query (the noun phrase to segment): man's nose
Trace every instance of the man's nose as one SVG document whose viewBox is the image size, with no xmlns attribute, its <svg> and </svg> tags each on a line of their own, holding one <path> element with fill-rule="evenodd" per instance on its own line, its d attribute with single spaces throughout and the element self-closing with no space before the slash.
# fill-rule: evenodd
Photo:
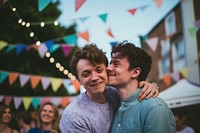
<svg viewBox="0 0 200 133">
<path fill-rule="evenodd" d="M 92 72 L 92 74 L 91 79 L 94 80 L 98 79 L 98 73 L 96 72 Z"/>
<path fill-rule="evenodd" d="M 113 70 L 112 65 L 109 65 L 107 68 L 107 72 L 111 72 Z"/>
</svg>

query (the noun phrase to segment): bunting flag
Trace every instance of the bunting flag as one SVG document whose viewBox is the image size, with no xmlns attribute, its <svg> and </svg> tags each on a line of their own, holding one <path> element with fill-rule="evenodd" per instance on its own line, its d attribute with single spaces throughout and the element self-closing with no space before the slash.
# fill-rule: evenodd
<svg viewBox="0 0 200 133">
<path fill-rule="evenodd" d="M 74 34 L 67 36 L 63 37 L 64 41 L 68 44 L 70 45 L 75 46 L 75 45 L 77 42 L 77 35 L 75 34 Z"/>
<path fill-rule="evenodd" d="M 41 99 L 37 97 L 36 97 L 32 99 L 32 104 L 35 110 L 36 109 L 37 109 L 40 104 Z"/>
<path fill-rule="evenodd" d="M 8 76 L 8 72 L 2 71 L 0 71 L 0 84 L 4 82 Z"/>
<path fill-rule="evenodd" d="M 14 45 L 8 45 L 7 48 L 7 53 L 11 52 L 15 47 Z"/>
<path fill-rule="evenodd" d="M 4 41 L 0 41 L 0 50 L 1 50 L 7 46 L 8 44 L 8 43 Z"/>
<path fill-rule="evenodd" d="M 78 36 L 82 38 L 88 42 L 89 42 L 89 35 L 88 31 L 85 32 L 77 33 L 77 37 Z"/>
<path fill-rule="evenodd" d="M 67 97 L 65 97 L 61 99 L 61 105 L 64 109 L 70 102 L 70 99 Z"/>
<path fill-rule="evenodd" d="M 33 75 L 35 76 L 30 76 L 31 85 L 34 90 L 40 81 L 41 79 L 41 77 L 39 76 L 37 76 Z"/>
<path fill-rule="evenodd" d="M 18 44 L 16 48 L 16 53 L 18 56 L 19 52 L 20 54 L 21 52 L 25 47 L 25 45 L 23 44 Z"/>
<path fill-rule="evenodd" d="M 177 82 L 180 80 L 180 76 L 179 72 L 173 72 L 175 73 L 171 73 L 171 76 L 174 81 Z"/>
<path fill-rule="evenodd" d="M 65 57 L 67 57 L 71 51 L 72 50 L 72 46 L 70 45 L 63 45 L 61 46 Z"/>
<path fill-rule="evenodd" d="M 79 19 L 81 22 L 85 22 L 89 17 L 83 17 Z"/>
<path fill-rule="evenodd" d="M 114 37 L 110 28 L 107 30 L 107 34 L 111 37 L 114 38 Z"/>
<path fill-rule="evenodd" d="M 25 110 L 29 110 L 28 109 L 30 106 L 32 101 L 32 97 L 23 97 L 22 100 L 23 104 L 25 108 Z"/>
<path fill-rule="evenodd" d="M 4 97 L 5 103 L 5 104 L 9 106 L 12 100 L 12 96 L 6 96 Z"/>
<path fill-rule="evenodd" d="M 143 12 L 147 9 L 148 5 L 145 5 L 140 7 L 138 8 Z"/>
<path fill-rule="evenodd" d="M 48 49 L 44 43 L 42 43 L 38 48 L 38 52 L 41 58 L 44 58 L 45 54 L 48 50 Z"/>
<path fill-rule="evenodd" d="M 184 78 L 188 78 L 188 68 L 187 67 L 182 69 L 181 68 L 180 72 Z"/>
<path fill-rule="evenodd" d="M 17 81 L 17 78 L 19 78 L 19 83 L 21 87 L 24 87 L 26 83 L 30 80 L 30 84 L 32 88 L 32 89 L 36 89 L 36 88 L 41 81 L 41 83 L 42 87 L 45 92 L 47 89 L 50 85 L 51 83 L 52 90 L 55 92 L 63 85 L 66 90 L 67 90 L 69 94 L 78 94 L 80 89 L 80 84 L 78 80 L 71 81 L 70 79 L 63 79 L 59 78 L 49 77 L 38 75 L 33 75 L 21 74 L 17 72 L 14 72 L 0 71 L 0 84 L 2 84 L 7 78 L 8 77 L 9 82 L 10 86 L 14 84 L 13 83 Z"/>
<path fill-rule="evenodd" d="M 134 15 L 137 10 L 137 8 L 133 8 L 135 9 L 129 9 L 128 12 L 132 15 Z"/>
<path fill-rule="evenodd" d="M 54 40 L 48 40 L 50 41 L 46 41 L 45 44 L 49 52 L 51 50 L 53 46 Z"/>
<path fill-rule="evenodd" d="M 119 43 L 116 41 L 112 42 L 110 42 L 110 45 L 113 46 Z"/>
<path fill-rule="evenodd" d="M 158 40 L 158 37 L 152 37 L 154 38 L 147 39 L 146 42 L 148 45 L 152 50 L 153 51 L 155 52 L 157 48 L 159 38 Z"/>
<path fill-rule="evenodd" d="M 170 74 L 168 74 L 166 75 L 162 78 L 164 82 L 167 86 L 170 86 L 171 84 L 171 78 Z"/>
<path fill-rule="evenodd" d="M 77 12 L 80 8 L 86 1 L 87 0 L 76 0 L 75 5 L 75 12 Z"/>
<path fill-rule="evenodd" d="M 51 1 L 52 0 L 38 0 L 38 8 L 39 12 L 40 12 L 45 8 L 48 6 Z"/>
<path fill-rule="evenodd" d="M 19 73 L 14 72 L 10 72 L 9 75 L 9 81 L 10 85 L 11 85 L 15 82 L 18 77 Z"/>
<path fill-rule="evenodd" d="M 163 0 L 153 0 L 155 3 L 158 9 L 159 8 L 160 8 L 163 2 Z"/>
<path fill-rule="evenodd" d="M 107 20 L 107 13 L 99 15 L 99 17 L 105 24 Z"/>
<path fill-rule="evenodd" d="M 139 35 L 139 36 L 141 42 L 145 42 L 147 40 L 148 36 L 143 36 Z"/>
<path fill-rule="evenodd" d="M 16 109 L 20 108 L 19 107 L 22 102 L 22 98 L 20 97 L 15 97 L 13 98 L 14 100 L 14 104 Z"/>
<path fill-rule="evenodd" d="M 61 98 L 59 97 L 54 97 L 50 99 L 50 103 L 51 102 L 57 106 L 61 103 Z"/>
</svg>

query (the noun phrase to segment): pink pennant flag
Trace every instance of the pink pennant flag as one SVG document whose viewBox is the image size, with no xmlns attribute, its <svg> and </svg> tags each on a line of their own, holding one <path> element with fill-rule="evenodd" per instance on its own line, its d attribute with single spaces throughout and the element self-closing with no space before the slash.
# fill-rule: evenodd
<svg viewBox="0 0 200 133">
<path fill-rule="evenodd" d="M 51 82 L 51 79 L 48 77 L 43 77 L 41 78 L 41 82 L 43 89 L 43 90 L 47 90 L 47 89 Z"/>
<path fill-rule="evenodd" d="M 107 32 L 107 33 L 110 37 L 114 38 L 114 37 L 110 28 L 109 28 Z"/>
<path fill-rule="evenodd" d="M 163 2 L 163 0 L 153 0 L 155 3 L 158 9 L 159 8 L 160 8 Z"/>
<path fill-rule="evenodd" d="M 75 12 L 77 12 L 82 5 L 87 1 L 85 0 L 76 0 L 75 7 Z"/>
<path fill-rule="evenodd" d="M 41 100 L 41 105 L 47 102 L 50 102 L 51 101 L 49 97 L 43 97 Z"/>
<path fill-rule="evenodd" d="M 72 49 L 72 46 L 70 45 L 66 45 L 64 44 L 60 47 L 62 47 L 62 51 L 63 51 L 65 57 L 67 57 L 70 53 Z"/>
<path fill-rule="evenodd" d="M 48 50 L 48 49 L 44 43 L 43 43 L 38 47 L 38 51 L 41 58 L 44 58 L 45 55 Z"/>
<path fill-rule="evenodd" d="M 5 104 L 9 106 L 12 100 L 12 96 L 6 96 L 4 97 L 5 103 Z"/>
<path fill-rule="evenodd" d="M 180 80 L 180 76 L 179 72 L 173 72 L 175 73 L 171 73 L 171 75 L 172 79 L 176 82 Z"/>
<path fill-rule="evenodd" d="M 14 103 L 15 109 L 18 109 L 22 102 L 22 98 L 20 97 L 14 97 Z"/>
<path fill-rule="evenodd" d="M 152 37 L 154 38 L 147 39 L 146 42 L 151 49 L 155 52 L 158 44 L 158 37 Z"/>
<path fill-rule="evenodd" d="M 138 8 L 136 8 L 128 10 L 129 13 L 133 15 L 134 15 L 137 9 Z"/>
<path fill-rule="evenodd" d="M 20 73 L 19 78 L 21 87 L 22 87 L 27 83 L 30 78 L 30 76 L 29 75 L 21 74 Z"/>
</svg>

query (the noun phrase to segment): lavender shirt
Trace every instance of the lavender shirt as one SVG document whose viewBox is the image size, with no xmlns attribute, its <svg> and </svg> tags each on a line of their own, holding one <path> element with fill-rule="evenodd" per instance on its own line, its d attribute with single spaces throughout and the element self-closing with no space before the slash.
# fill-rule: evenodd
<svg viewBox="0 0 200 133">
<path fill-rule="evenodd" d="M 81 132 L 88 133 L 106 133 L 109 131 L 112 120 L 113 117 L 117 109 L 120 102 L 119 96 L 117 92 L 114 88 L 108 87 L 106 89 L 107 99 L 107 103 L 103 104 L 99 104 L 93 101 L 89 98 L 87 97 L 85 93 L 83 93 L 77 97 L 78 98 L 65 108 L 64 113 L 63 113 L 60 121 L 59 126 L 61 133 L 83 133 Z"/>
</svg>

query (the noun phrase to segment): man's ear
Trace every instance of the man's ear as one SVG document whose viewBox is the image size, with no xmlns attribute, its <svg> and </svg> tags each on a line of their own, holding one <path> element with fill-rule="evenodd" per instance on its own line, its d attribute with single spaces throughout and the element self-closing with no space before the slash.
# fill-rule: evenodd
<svg viewBox="0 0 200 133">
<path fill-rule="evenodd" d="M 133 69 L 132 72 L 132 78 L 136 78 L 140 75 L 141 71 L 142 70 L 138 67 L 137 67 Z"/>
</svg>

